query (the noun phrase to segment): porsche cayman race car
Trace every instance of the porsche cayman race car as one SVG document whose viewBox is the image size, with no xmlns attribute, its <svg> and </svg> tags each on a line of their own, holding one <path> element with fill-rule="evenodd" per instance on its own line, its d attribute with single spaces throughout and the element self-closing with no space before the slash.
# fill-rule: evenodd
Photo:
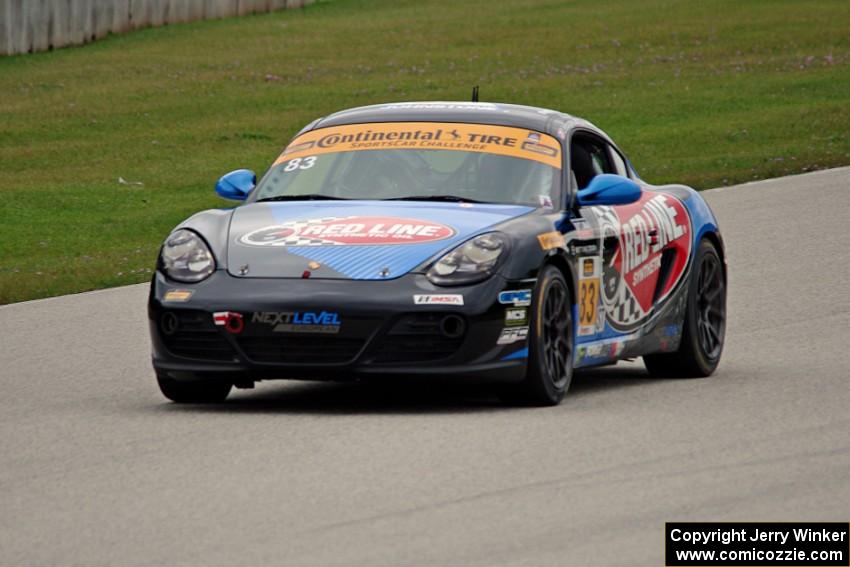
<svg viewBox="0 0 850 567">
<path fill-rule="evenodd" d="M 162 393 L 175 402 L 222 402 L 233 387 L 248 387 L 266 379 L 344 380 L 422 375 L 494 383 L 503 397 L 536 405 L 557 404 L 568 390 L 574 370 L 641 356 L 653 376 L 706 377 L 716 369 L 724 343 L 726 274 L 723 243 L 714 215 L 697 192 L 683 185 L 652 186 L 641 180 L 623 153 L 607 135 L 587 121 L 555 111 L 507 104 L 428 102 L 378 105 L 347 110 L 314 121 L 299 132 L 258 183 L 253 172 L 239 169 L 220 178 L 215 189 L 222 198 L 244 201 L 239 207 L 199 212 L 182 223 L 164 241 L 150 291 L 149 314 L 154 366 Z"/>
</svg>

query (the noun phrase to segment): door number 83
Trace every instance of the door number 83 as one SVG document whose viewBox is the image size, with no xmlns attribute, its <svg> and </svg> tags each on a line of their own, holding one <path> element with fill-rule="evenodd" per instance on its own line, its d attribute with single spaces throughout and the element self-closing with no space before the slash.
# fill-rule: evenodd
<svg viewBox="0 0 850 567">
<path fill-rule="evenodd" d="M 579 280 L 579 324 L 583 326 L 595 325 L 598 303 L 599 299 L 600 283 L 598 278 L 593 279 L 583 279 Z"/>
</svg>

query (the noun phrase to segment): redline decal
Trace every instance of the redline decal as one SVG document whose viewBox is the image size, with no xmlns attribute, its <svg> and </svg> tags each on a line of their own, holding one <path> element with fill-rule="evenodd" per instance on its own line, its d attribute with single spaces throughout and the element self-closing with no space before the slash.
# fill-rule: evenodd
<svg viewBox="0 0 850 567">
<path fill-rule="evenodd" d="M 454 228 L 437 222 L 408 218 L 369 216 L 351 216 L 301 220 L 297 220 L 278 225 L 264 227 L 245 234 L 239 239 L 240 243 L 256 246 L 308 246 L 414 244 L 444 240 L 457 234 Z"/>
<path fill-rule="evenodd" d="M 638 201 L 629 205 L 613 207 L 591 207 L 598 220 L 603 243 L 615 236 L 618 244 L 615 250 L 603 250 L 603 290 L 602 297 L 609 323 L 618 330 L 628 330 L 637 326 L 650 313 L 661 267 L 663 251 L 669 250 L 671 260 L 670 273 L 656 299 L 659 303 L 667 297 L 684 276 L 690 256 L 693 236 L 690 217 L 684 204 L 673 195 L 645 190 Z"/>
</svg>

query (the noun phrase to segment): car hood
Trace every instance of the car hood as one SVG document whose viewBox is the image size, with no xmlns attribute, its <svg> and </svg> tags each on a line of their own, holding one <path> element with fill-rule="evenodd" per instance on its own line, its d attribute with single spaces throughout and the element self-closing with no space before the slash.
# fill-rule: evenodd
<svg viewBox="0 0 850 567">
<path fill-rule="evenodd" d="M 229 228 L 227 258 L 228 270 L 233 276 L 267 278 L 316 278 L 374 280 L 392 279 L 403 276 L 427 260 L 446 252 L 473 236 L 487 231 L 499 223 L 533 211 L 532 206 L 396 201 L 294 201 L 247 204 L 234 210 Z"/>
</svg>

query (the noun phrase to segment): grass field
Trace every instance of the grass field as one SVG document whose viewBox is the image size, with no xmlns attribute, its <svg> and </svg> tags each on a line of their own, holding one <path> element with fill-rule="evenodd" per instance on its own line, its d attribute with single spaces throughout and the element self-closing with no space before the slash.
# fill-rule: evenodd
<svg viewBox="0 0 850 567">
<path fill-rule="evenodd" d="M 0 304 L 148 280 L 159 244 L 173 226 L 195 210 L 228 205 L 215 197 L 212 186 L 220 174 L 241 166 L 263 171 L 296 130 L 315 117 L 346 107 L 385 101 L 467 99 L 472 85 L 480 83 L 482 100 L 507 101 L 555 108 L 585 117 L 612 134 L 648 182 L 678 181 L 704 188 L 850 163 L 850 3 L 845 0 L 612 1 L 503 0 L 333 0 L 301 10 L 144 30 L 82 47 L 0 59 Z"/>
</svg>

